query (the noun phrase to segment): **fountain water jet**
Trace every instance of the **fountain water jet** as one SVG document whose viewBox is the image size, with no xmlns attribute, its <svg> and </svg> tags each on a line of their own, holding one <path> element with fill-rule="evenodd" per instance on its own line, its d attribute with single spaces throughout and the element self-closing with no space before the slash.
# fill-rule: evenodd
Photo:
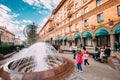
<svg viewBox="0 0 120 80">
<path fill-rule="evenodd" d="M 29 77 L 32 80 L 52 80 L 57 76 L 64 73 L 65 71 L 66 70 L 71 68 L 73 67 L 73 63 L 70 61 L 64 58 L 63 58 L 57 54 L 57 52 L 54 47 L 47 43 L 46 43 L 41 42 L 37 43 L 26 49 L 25 49 L 14 55 L 13 54 L 12 60 L 3 65 L 4 66 L 0 69 L 4 72 L 6 72 L 6 73 L 9 77 L 10 78 L 9 79 L 14 80 L 15 79 L 11 79 L 15 77 L 12 76 L 15 76 L 16 78 L 16 74 L 17 76 L 17 80 L 29 80 Z M 5 77 L 1 75 L 0 76 L 4 78 L 4 79 L 8 79 L 8 78 Z M 19 74 L 21 77 L 18 79 Z M 69 67 L 69 65 L 71 65 L 70 68 Z M 64 67 L 65 69 L 61 69 Z"/>
</svg>

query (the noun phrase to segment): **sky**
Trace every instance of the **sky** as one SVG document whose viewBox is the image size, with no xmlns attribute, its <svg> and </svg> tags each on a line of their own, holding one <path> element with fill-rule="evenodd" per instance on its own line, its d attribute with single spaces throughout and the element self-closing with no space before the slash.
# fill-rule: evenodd
<svg viewBox="0 0 120 80">
<path fill-rule="evenodd" d="M 31 24 L 34 22 L 38 27 L 39 30 L 42 26 L 43 26 L 50 16 L 53 9 L 55 9 L 57 5 L 58 5 L 61 0 L 0 0 L 0 26 L 3 26 L 7 28 L 8 30 L 16 35 L 16 39 L 18 37 L 20 37 L 21 40 L 25 40 L 26 39 L 24 35 L 23 34 L 23 29 L 24 29 L 26 25 Z"/>
</svg>

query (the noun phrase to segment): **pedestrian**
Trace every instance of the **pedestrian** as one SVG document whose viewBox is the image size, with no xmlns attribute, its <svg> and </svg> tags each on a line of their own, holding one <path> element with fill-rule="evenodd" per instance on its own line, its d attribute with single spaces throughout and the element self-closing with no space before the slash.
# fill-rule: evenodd
<svg viewBox="0 0 120 80">
<path fill-rule="evenodd" d="M 103 63 L 103 56 L 105 51 L 105 47 L 106 46 L 102 45 L 100 51 L 100 62 Z"/>
<path fill-rule="evenodd" d="M 103 58 L 107 58 L 106 59 L 111 55 L 111 51 L 109 47 L 106 45 L 105 47 L 105 51 L 103 57 Z"/>
<path fill-rule="evenodd" d="M 88 51 L 86 51 L 86 54 L 85 52 L 83 56 L 84 60 L 84 64 L 86 67 L 86 63 L 88 65 L 90 65 L 88 61 L 88 57 L 89 57 Z"/>
<path fill-rule="evenodd" d="M 83 56 L 85 52 L 86 54 L 86 49 L 84 45 L 81 51 L 81 52 Z"/>
<path fill-rule="evenodd" d="M 83 72 L 82 68 L 82 64 L 83 60 L 82 59 L 82 54 L 80 50 L 77 55 L 77 59 L 76 60 L 77 64 L 78 72 Z"/>
<path fill-rule="evenodd" d="M 94 59 L 97 60 L 98 60 L 98 59 L 100 56 L 100 51 L 98 47 L 96 46 L 94 50 Z"/>
<path fill-rule="evenodd" d="M 73 59 L 76 59 L 77 47 L 75 44 L 73 47 Z"/>
<path fill-rule="evenodd" d="M 82 49 L 82 44 L 80 44 L 80 48 Z"/>
</svg>

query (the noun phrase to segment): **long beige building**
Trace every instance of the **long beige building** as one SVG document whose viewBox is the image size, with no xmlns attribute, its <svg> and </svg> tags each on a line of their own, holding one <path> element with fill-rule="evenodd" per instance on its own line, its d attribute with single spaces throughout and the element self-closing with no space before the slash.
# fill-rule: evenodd
<svg viewBox="0 0 120 80">
<path fill-rule="evenodd" d="M 0 26 L 0 45 L 5 44 L 14 44 L 15 34 L 11 33 L 12 32 L 8 31 L 6 27 Z"/>
<path fill-rule="evenodd" d="M 56 8 L 57 9 L 54 9 L 50 17 L 43 27 L 42 28 L 39 33 L 39 40 L 42 41 L 50 41 L 55 44 L 60 44 L 63 46 L 67 46 L 75 44 L 79 46 L 82 45 L 86 46 L 88 48 L 92 48 L 96 46 L 107 45 L 112 49 L 114 48 L 114 44 L 115 42 L 119 42 L 120 44 L 120 0 L 62 0 Z"/>
</svg>

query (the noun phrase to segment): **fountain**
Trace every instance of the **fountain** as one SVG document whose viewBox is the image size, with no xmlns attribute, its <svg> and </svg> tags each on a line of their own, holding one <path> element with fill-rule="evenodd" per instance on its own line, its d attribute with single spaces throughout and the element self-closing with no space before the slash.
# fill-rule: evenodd
<svg viewBox="0 0 120 80">
<path fill-rule="evenodd" d="M 2 66 L 0 70 L 0 77 L 1 77 L 6 80 L 54 80 L 59 77 L 63 75 L 67 72 L 70 71 L 71 68 L 73 68 L 73 63 L 69 60 L 65 58 L 60 56 L 57 52 L 54 47 L 47 43 L 39 42 L 37 43 L 36 43 L 28 48 L 22 50 L 14 55 L 10 58 L 11 60 L 3 65 Z"/>
</svg>

